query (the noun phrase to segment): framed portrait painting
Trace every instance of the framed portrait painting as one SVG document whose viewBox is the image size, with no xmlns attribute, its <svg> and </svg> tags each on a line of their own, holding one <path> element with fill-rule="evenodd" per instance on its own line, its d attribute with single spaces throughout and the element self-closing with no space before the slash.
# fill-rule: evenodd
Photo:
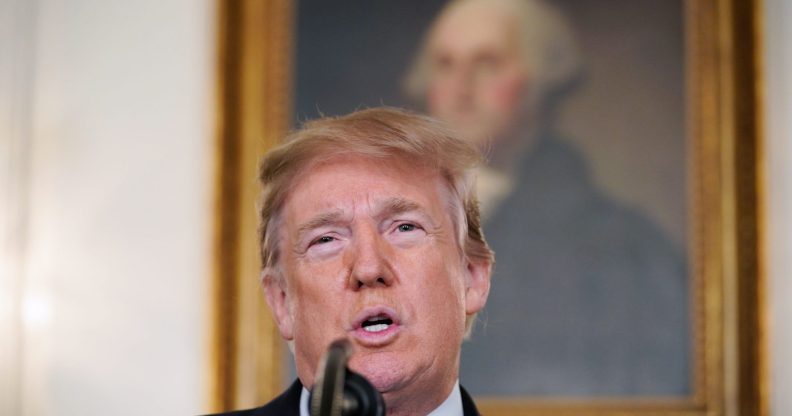
<svg viewBox="0 0 792 416">
<path fill-rule="evenodd" d="M 278 393 L 291 377 L 287 356 L 256 287 L 258 274 L 255 211 L 257 158 L 303 121 L 381 105 L 403 107 L 441 119 L 486 155 L 477 183 L 485 236 L 497 255 L 488 304 L 463 348 L 460 379 L 487 414 L 725 414 L 729 411 L 761 411 L 764 385 L 760 320 L 759 227 L 756 149 L 759 145 L 756 101 L 755 4 L 735 1 L 562 0 L 348 1 L 220 1 L 218 105 L 218 199 L 212 404 L 217 410 L 259 404 Z"/>
</svg>

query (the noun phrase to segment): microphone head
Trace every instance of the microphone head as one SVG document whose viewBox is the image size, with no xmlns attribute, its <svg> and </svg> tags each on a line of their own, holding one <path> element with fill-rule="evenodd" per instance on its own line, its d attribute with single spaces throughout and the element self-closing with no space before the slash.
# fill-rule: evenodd
<svg viewBox="0 0 792 416">
<path fill-rule="evenodd" d="M 310 413 L 314 416 L 342 416 L 342 410 L 346 364 L 351 353 L 352 349 L 351 343 L 346 339 L 341 338 L 331 343 L 326 353 L 322 358 L 317 369 L 317 375 L 315 379 L 315 384 L 311 392 L 310 403 Z"/>
<path fill-rule="evenodd" d="M 360 375 L 349 370 L 346 366 L 352 352 L 352 344 L 346 339 L 340 339 L 333 342 L 319 364 L 315 384 L 310 393 L 310 412 L 312 416 L 385 416 L 385 406 L 381 395 L 370 382 Z"/>
<path fill-rule="evenodd" d="M 344 393 L 342 411 L 342 416 L 385 416 L 385 405 L 382 396 L 366 378 L 347 369 L 344 388 Z"/>
</svg>

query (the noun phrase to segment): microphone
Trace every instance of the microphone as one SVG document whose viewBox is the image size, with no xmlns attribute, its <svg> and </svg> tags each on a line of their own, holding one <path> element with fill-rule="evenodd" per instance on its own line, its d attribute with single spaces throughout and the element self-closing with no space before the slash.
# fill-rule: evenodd
<svg viewBox="0 0 792 416">
<path fill-rule="evenodd" d="M 385 406 L 381 394 L 362 376 L 349 370 L 346 366 L 352 352 L 352 344 L 346 339 L 338 339 L 331 344 L 327 352 L 320 362 L 318 367 L 316 380 L 309 397 L 310 405 L 310 415 L 315 416 L 385 416 Z"/>
</svg>

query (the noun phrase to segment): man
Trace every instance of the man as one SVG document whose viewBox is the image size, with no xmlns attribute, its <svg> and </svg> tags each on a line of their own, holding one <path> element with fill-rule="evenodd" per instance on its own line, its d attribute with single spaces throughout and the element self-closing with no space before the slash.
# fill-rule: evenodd
<svg viewBox="0 0 792 416">
<path fill-rule="evenodd" d="M 479 338 L 465 344 L 461 369 L 475 395 L 581 395 L 585 396 L 678 395 L 689 393 L 690 373 L 689 299 L 684 255 L 644 213 L 611 198 L 594 183 L 584 156 L 558 133 L 555 123 L 559 104 L 573 91 L 581 71 L 580 56 L 569 25 L 560 12 L 541 0 L 459 0 L 450 2 L 433 23 L 407 82 L 408 90 L 430 113 L 458 130 L 464 138 L 489 154 L 489 163 L 480 174 L 478 190 L 490 243 L 499 255 L 496 280 Z"/>
<path fill-rule="evenodd" d="M 348 366 L 369 380 L 383 396 L 389 415 L 477 415 L 473 402 L 458 383 L 460 346 L 476 315 L 486 303 L 493 256 L 481 233 L 472 173 L 481 158 L 475 148 L 456 138 L 437 121 L 394 109 L 369 109 L 342 117 L 311 121 L 264 157 L 259 175 L 263 186 L 261 216 L 262 284 L 279 330 L 294 354 L 298 379 L 288 391 L 265 406 L 234 415 L 307 415 L 307 390 L 314 386 L 317 367 L 330 342 L 347 337 L 355 349 Z"/>
<path fill-rule="evenodd" d="M 557 10 L 540 0 L 458 0 L 449 2 L 432 24 L 405 85 L 408 95 L 425 106 L 428 113 L 446 122 L 463 134 L 463 138 L 477 146 L 489 156 L 479 188 L 482 209 L 487 214 L 493 214 L 502 199 L 515 188 L 514 177 L 523 156 L 535 148 L 552 121 L 559 94 L 569 90 L 581 72 L 581 57 L 568 23 Z"/>
</svg>

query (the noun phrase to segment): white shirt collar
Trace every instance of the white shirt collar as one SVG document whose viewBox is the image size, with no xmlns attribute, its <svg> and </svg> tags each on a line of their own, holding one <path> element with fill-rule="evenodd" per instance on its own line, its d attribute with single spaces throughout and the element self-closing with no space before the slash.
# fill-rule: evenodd
<svg viewBox="0 0 792 416">
<path fill-rule="evenodd" d="M 459 384 L 457 380 L 450 394 L 442 404 L 434 410 L 427 416 L 463 416 L 463 412 L 462 399 Z"/>
<path fill-rule="evenodd" d="M 443 403 L 426 416 L 463 416 L 463 411 L 461 394 L 458 381 L 457 381 L 449 395 Z M 303 386 L 300 398 L 300 416 L 310 416 L 309 409 L 309 391 Z"/>
<path fill-rule="evenodd" d="M 300 400 L 300 416 L 310 416 L 309 409 L 309 391 L 303 386 L 301 393 Z"/>
</svg>

